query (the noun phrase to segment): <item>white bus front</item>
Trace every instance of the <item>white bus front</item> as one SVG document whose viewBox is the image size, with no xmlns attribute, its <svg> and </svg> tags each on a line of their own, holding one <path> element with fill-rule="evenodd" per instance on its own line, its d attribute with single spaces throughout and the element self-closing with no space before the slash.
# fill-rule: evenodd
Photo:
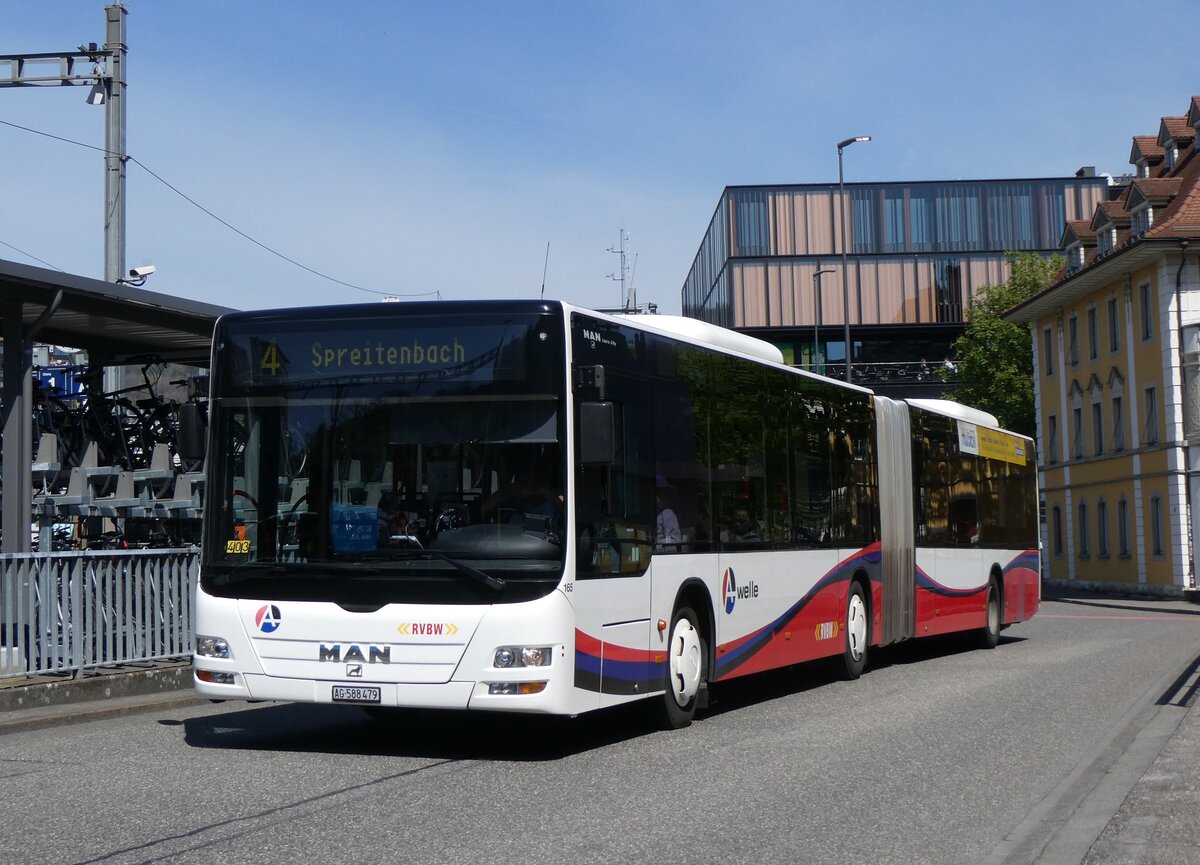
<svg viewBox="0 0 1200 865">
<path fill-rule="evenodd" d="M 480 303 L 467 306 L 396 304 L 236 314 L 219 321 L 214 339 L 204 540 L 196 607 L 195 688 L 205 698 L 573 713 L 574 616 L 567 596 L 559 590 L 565 564 L 565 363 L 562 310 L 554 304 Z"/>
</svg>

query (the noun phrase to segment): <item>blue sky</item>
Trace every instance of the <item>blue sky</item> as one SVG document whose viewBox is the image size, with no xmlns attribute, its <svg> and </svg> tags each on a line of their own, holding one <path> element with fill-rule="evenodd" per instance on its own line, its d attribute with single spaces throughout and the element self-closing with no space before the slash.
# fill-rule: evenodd
<svg viewBox="0 0 1200 865">
<path fill-rule="evenodd" d="M 725 185 L 837 181 L 836 141 L 865 133 L 874 139 L 845 151 L 846 181 L 1069 176 L 1082 165 L 1124 174 L 1133 134 L 1156 134 L 1160 116 L 1183 113 L 1200 86 L 1177 59 L 1194 54 L 1199 20 L 1192 0 L 1158 0 L 1151 16 L 1117 2 L 688 2 L 251 2 L 247 0 L 128 0 L 128 152 L 166 180 L 256 240 L 315 270 L 372 290 L 400 294 L 438 292 L 446 299 L 539 296 L 549 243 L 544 294 L 593 307 L 620 304 L 618 238 L 627 231 L 636 299 L 678 313 L 679 291 Z M 147 289 L 241 309 L 378 300 L 301 270 L 239 237 L 130 164 L 126 263 L 157 265 Z M 103 159 L 99 153 L 0 125 L 4 171 L 0 258 L 38 265 L 26 253 L 68 272 L 103 277 Z M 61 51 L 104 38 L 104 0 L 8 0 L 0 54 Z M 85 88 L 0 89 L 0 119 L 102 147 L 104 109 L 84 104 Z"/>
</svg>

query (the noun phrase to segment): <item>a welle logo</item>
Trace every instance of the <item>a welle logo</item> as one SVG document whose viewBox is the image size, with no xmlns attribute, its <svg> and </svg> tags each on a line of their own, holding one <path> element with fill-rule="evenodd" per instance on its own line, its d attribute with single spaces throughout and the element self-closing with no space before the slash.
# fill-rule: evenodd
<svg viewBox="0 0 1200 865">
<path fill-rule="evenodd" d="M 759 597 L 759 587 L 752 579 L 743 585 L 738 585 L 733 568 L 727 568 L 724 574 L 722 588 L 726 614 L 732 614 L 737 600 L 742 599 L 751 599 Z"/>
</svg>

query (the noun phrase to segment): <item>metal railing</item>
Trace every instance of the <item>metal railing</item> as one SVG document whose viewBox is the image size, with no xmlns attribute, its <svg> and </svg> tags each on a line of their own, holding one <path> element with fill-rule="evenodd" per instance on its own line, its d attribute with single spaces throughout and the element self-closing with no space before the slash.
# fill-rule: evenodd
<svg viewBox="0 0 1200 865">
<path fill-rule="evenodd" d="M 161 660 L 191 654 L 193 642 L 193 620 L 191 588 L 198 571 L 198 549 L 154 550 L 112 550 L 0 555 L 0 679 L 62 672 L 78 674 L 89 668 Z"/>
<path fill-rule="evenodd" d="M 877 384 L 940 384 L 953 385 L 959 383 L 961 376 L 956 366 L 940 362 L 935 363 L 906 361 L 892 362 L 855 361 L 851 369 L 853 383 L 870 386 Z M 796 364 L 801 368 L 837 379 L 844 378 L 845 366 L 843 361 L 830 361 L 813 364 Z"/>
</svg>

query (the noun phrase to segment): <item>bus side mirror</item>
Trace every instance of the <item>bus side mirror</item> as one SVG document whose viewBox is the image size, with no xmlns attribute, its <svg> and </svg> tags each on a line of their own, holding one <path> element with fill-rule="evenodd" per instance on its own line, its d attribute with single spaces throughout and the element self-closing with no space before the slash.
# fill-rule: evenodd
<svg viewBox="0 0 1200 865">
<path fill-rule="evenodd" d="M 205 458 L 206 436 L 206 425 L 199 403 L 190 402 L 180 405 L 178 410 L 177 447 L 180 456 L 190 461 L 199 460 Z"/>
<path fill-rule="evenodd" d="M 577 429 L 580 464 L 587 466 L 612 466 L 615 461 L 615 410 L 614 403 L 607 401 L 580 403 L 579 424 Z"/>
</svg>

